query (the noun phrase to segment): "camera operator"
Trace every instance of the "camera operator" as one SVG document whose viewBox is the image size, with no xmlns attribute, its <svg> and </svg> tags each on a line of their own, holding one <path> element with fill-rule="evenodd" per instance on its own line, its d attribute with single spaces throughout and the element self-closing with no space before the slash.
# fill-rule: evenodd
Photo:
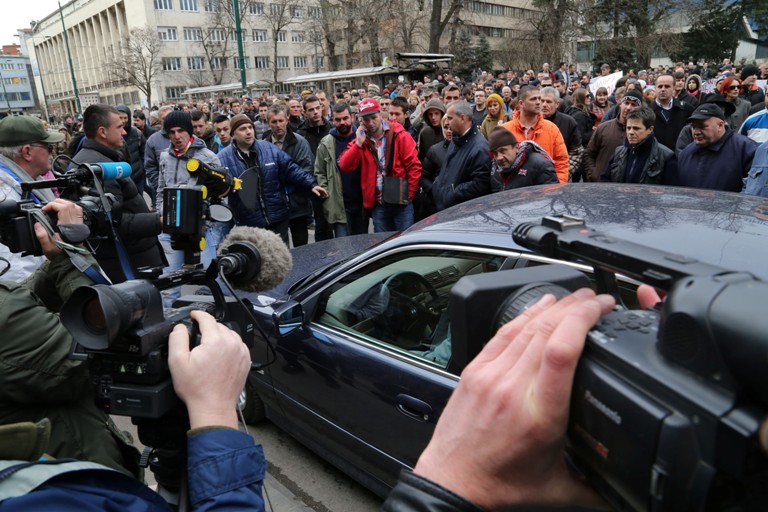
<svg viewBox="0 0 768 512">
<path fill-rule="evenodd" d="M 72 340 L 56 313 L 64 302 L 78 286 L 93 283 L 73 266 L 67 254 L 63 253 L 40 224 L 35 223 L 35 232 L 47 259 L 23 285 L 7 281 L 0 281 L 0 330 L 3 338 L 0 349 L 0 424 L 29 421 L 34 422 L 49 417 L 52 427 L 47 452 L 56 457 L 70 457 L 97 462 L 139 477 L 137 450 L 129 445 L 110 419 L 94 405 L 92 387 L 87 366 L 81 362 L 69 359 Z M 58 224 L 82 224 L 83 210 L 74 203 L 61 199 L 56 199 L 42 207 L 43 211 L 57 214 Z M 87 259 L 93 264 L 90 254 Z"/>
<path fill-rule="evenodd" d="M 42 176 L 51 169 L 50 157 L 53 145 L 63 140 L 65 136 L 57 132 L 47 132 L 40 120 L 29 116 L 9 116 L 0 121 L 0 201 L 7 199 L 20 200 L 22 196 L 21 183 L 42 180 Z M 11 264 L 10 269 L 1 278 L 5 280 L 19 282 L 27 277 L 44 261 L 44 257 L 30 256 L 23 257 L 19 254 L 12 254 L 6 245 L 0 244 L 0 255 Z M 38 203 L 44 203 L 54 200 L 54 195 L 50 189 L 38 189 L 33 191 L 31 197 Z"/>
<path fill-rule="evenodd" d="M 198 322 L 201 335 L 201 344 L 190 351 L 188 330 L 182 325 L 176 326 L 169 339 L 169 363 L 175 390 L 187 405 L 192 430 L 188 431 L 188 478 L 191 509 L 196 511 L 219 510 L 265 510 L 261 492 L 266 466 L 261 446 L 254 444 L 251 437 L 237 430 L 236 401 L 250 369 L 250 359 L 247 348 L 238 335 L 216 321 L 206 313 L 196 310 L 191 317 Z M 172 510 L 160 496 L 138 481 L 103 467 L 73 462 L 57 464 L 58 473 L 53 476 L 36 477 L 41 473 L 40 463 L 21 470 L 17 473 L 39 484 L 31 492 L 0 502 L 0 510 L 37 510 L 58 502 L 56 510 L 66 511 L 95 510 Z"/>
<path fill-rule="evenodd" d="M 105 193 L 112 193 L 118 201 L 113 207 L 113 220 L 118 224 L 118 233 L 125 246 L 125 252 L 130 255 L 129 259 L 131 270 L 135 273 L 137 268 L 145 267 L 158 268 L 165 265 L 162 250 L 157 237 L 161 230 L 159 215 L 150 210 L 132 178 L 123 178 L 103 183 Z M 118 162 L 127 160 L 124 154 L 124 126 L 117 109 L 104 104 L 96 104 L 88 106 L 84 113 L 83 127 L 86 138 L 73 158 L 74 163 Z M 118 249 L 114 240 L 100 242 L 96 248 L 96 260 L 114 284 L 127 279 L 120 262 Z"/>
<path fill-rule="evenodd" d="M 507 507 L 531 505 L 559 506 L 574 505 L 605 508 L 606 504 L 586 483 L 575 476 L 567 467 L 564 452 L 565 439 L 574 374 L 588 331 L 614 306 L 614 299 L 606 295 L 596 296 L 591 290 L 582 289 L 557 302 L 553 295 L 547 295 L 525 313 L 504 326 L 462 373 L 460 382 L 442 413 L 430 442 L 420 457 L 412 473 L 405 470 L 381 510 L 394 512 L 499 510 Z M 637 291 L 643 308 L 659 301 L 652 288 L 642 285 Z"/>
</svg>

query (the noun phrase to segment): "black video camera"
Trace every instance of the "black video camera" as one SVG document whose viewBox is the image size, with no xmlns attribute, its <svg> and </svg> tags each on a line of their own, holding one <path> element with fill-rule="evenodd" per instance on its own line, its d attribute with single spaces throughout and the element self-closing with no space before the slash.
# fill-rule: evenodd
<svg viewBox="0 0 768 512">
<path fill-rule="evenodd" d="M 513 241 L 545 257 L 591 266 L 597 291 L 614 295 L 619 300 L 619 288 L 632 281 L 643 282 L 669 293 L 657 310 L 619 309 L 603 317 L 590 332 L 574 380 L 566 450 L 575 465 L 617 511 L 765 510 L 768 494 L 768 341 L 764 308 L 768 301 L 768 284 L 748 273 L 730 271 L 689 258 L 617 239 L 587 228 L 582 220 L 564 216 L 544 218 L 541 224 L 525 223 L 515 227 Z M 498 328 L 548 292 L 560 297 L 591 283 L 584 273 L 569 266 L 556 264 L 462 278 L 454 287 L 450 300 L 453 340 L 487 340 Z M 466 353 L 455 355 L 469 361 L 481 343 L 467 343 Z M 503 304 L 497 311 L 486 306 L 490 304 Z"/>
<path fill-rule="evenodd" d="M 234 244 L 232 254 L 222 254 L 206 270 L 191 268 L 162 276 L 154 282 L 143 280 L 134 280 L 114 285 L 83 286 L 74 291 L 61 310 L 61 320 L 73 338 L 72 358 L 87 360 L 96 388 L 97 402 L 107 413 L 142 418 L 159 418 L 177 406 L 179 401 L 173 389 L 167 361 L 169 336 L 176 323 L 185 323 L 190 330 L 191 346 L 196 345 L 198 340 L 196 327 L 190 317 L 191 311 L 197 309 L 207 311 L 219 321 L 238 333 L 249 348 L 253 345 L 254 321 L 246 304 L 233 296 L 224 296 L 216 280 L 219 264 L 229 258 L 246 259 L 259 252 L 250 244 Z M 160 290 L 185 284 L 206 284 L 213 295 L 196 295 L 195 300 L 165 316 Z M 244 250 L 249 253 L 245 255 L 233 253 Z M 248 266 L 247 261 L 240 266 Z"/>
<path fill-rule="evenodd" d="M 42 210 L 42 204 L 29 200 L 16 201 L 10 198 L 0 202 L 0 242 L 7 246 L 12 253 L 20 253 L 24 256 L 34 255 L 39 256 L 44 254 L 34 231 L 34 223 L 41 223 L 51 235 L 56 232 L 60 233 L 63 241 L 70 244 L 80 244 L 88 238 L 91 232 L 87 221 L 84 225 L 74 224 L 59 226 L 55 214 L 50 214 Z M 87 209 L 94 203 L 89 202 L 85 203 L 79 203 L 83 209 L 85 222 L 87 217 L 93 219 L 93 212 Z"/>
</svg>

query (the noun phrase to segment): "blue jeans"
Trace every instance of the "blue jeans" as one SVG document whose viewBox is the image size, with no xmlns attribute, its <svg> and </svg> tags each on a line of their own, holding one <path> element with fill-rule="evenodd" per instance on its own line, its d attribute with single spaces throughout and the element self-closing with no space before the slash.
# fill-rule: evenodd
<svg viewBox="0 0 768 512">
<path fill-rule="evenodd" d="M 376 204 L 372 211 L 372 216 L 374 228 L 374 232 L 404 231 L 414 223 L 414 212 L 412 202 L 407 205 Z"/>
<path fill-rule="evenodd" d="M 215 259 L 218 246 L 231 229 L 231 223 L 211 222 L 205 224 L 207 228 L 205 235 L 206 244 L 200 258 L 204 268 L 208 267 L 213 259 Z M 174 250 L 171 246 L 171 239 L 170 234 L 162 233 L 158 237 L 165 253 L 166 258 L 168 262 L 168 266 L 163 269 L 163 273 L 168 273 L 181 269 L 184 263 L 184 252 L 181 250 Z M 179 287 L 174 288 L 161 291 L 163 298 L 164 308 L 167 309 L 171 308 L 173 303 L 180 295 L 181 291 Z"/>
</svg>

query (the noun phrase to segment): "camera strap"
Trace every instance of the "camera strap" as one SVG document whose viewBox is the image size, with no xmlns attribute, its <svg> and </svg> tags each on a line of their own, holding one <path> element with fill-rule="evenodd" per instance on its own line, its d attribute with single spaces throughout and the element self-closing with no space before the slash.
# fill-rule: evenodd
<svg viewBox="0 0 768 512">
<path fill-rule="evenodd" d="M 121 268 L 126 280 L 131 280 L 135 279 L 125 247 L 116 229 L 112 216 L 111 203 L 106 200 L 105 194 L 101 182 L 89 166 L 89 170 L 93 175 L 94 187 L 97 191 L 110 227 L 118 258 Z"/>
<path fill-rule="evenodd" d="M 86 250 L 61 240 L 56 240 L 56 245 L 67 254 L 73 266 L 89 278 L 96 284 L 112 284 L 110 280 L 99 270 L 89 262 L 85 256 L 90 253 Z M 30 213 L 35 219 L 35 221 L 40 223 L 52 239 L 54 236 L 55 232 L 48 219 L 48 217 L 38 210 L 34 210 Z"/>
</svg>

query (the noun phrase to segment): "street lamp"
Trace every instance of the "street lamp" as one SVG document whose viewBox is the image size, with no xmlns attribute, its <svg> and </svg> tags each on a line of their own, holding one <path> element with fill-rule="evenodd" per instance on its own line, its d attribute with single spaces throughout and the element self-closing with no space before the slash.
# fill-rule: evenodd
<svg viewBox="0 0 768 512">
<path fill-rule="evenodd" d="M 66 27 L 64 21 L 63 13 L 60 0 L 58 3 L 59 7 L 59 11 L 62 27 L 65 45 L 66 47 L 71 77 L 76 104 L 77 115 L 81 113 L 81 105 L 74 70 L 71 54 Z"/>
</svg>

